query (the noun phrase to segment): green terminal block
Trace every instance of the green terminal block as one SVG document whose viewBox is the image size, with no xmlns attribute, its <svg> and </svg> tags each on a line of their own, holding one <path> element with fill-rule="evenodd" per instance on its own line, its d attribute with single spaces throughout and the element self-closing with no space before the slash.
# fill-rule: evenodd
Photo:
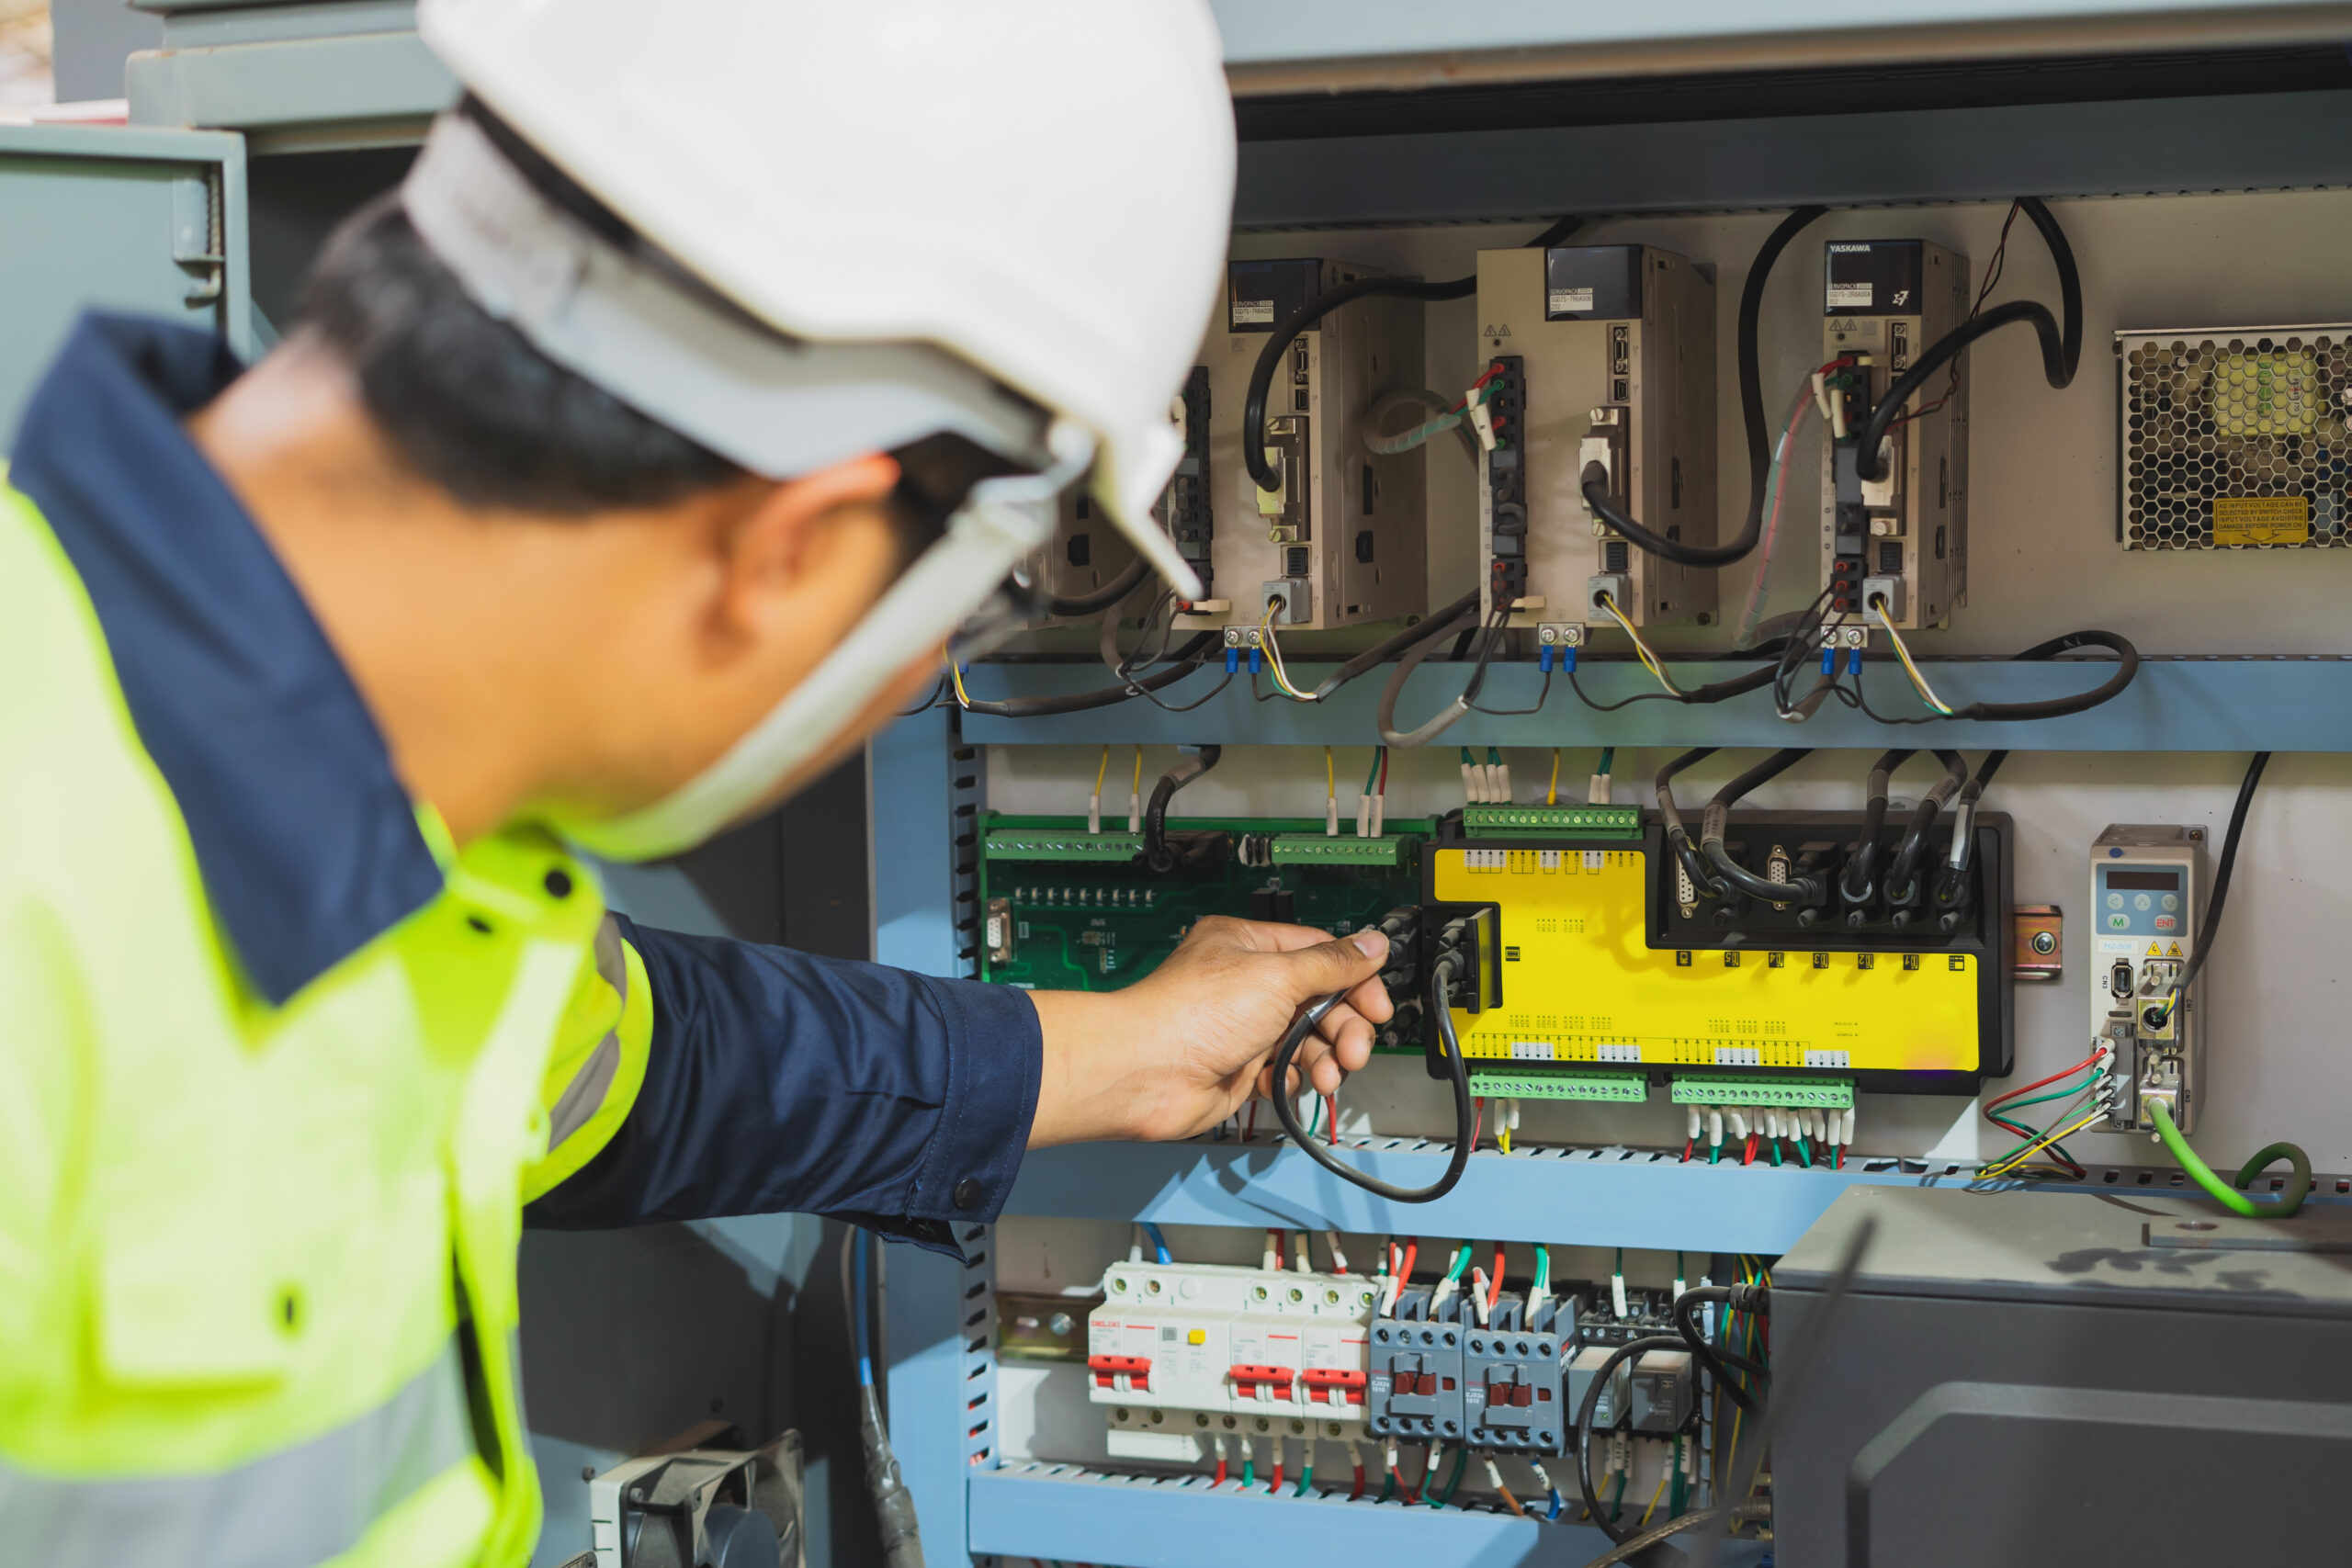
<svg viewBox="0 0 2352 1568">
<path fill-rule="evenodd" d="M 1638 807 L 1469 805 L 1464 808 L 1462 820 L 1464 837 L 1555 837 L 1566 839 L 1625 840 L 1642 836 L 1642 813 Z"/>
<path fill-rule="evenodd" d="M 1762 1076 L 1723 1076 L 1675 1075 L 1671 1080 L 1671 1103 L 1679 1104 L 1847 1110 L 1854 1105 L 1854 1084 L 1852 1079 Z"/>
<path fill-rule="evenodd" d="M 1285 832 L 1272 837 L 1270 856 L 1272 864 L 1336 864 L 1402 867 L 1409 865 L 1411 852 L 1419 838 L 1402 835 L 1358 836 Z"/>
<path fill-rule="evenodd" d="M 1491 1098 L 1643 1103 L 1648 1097 L 1647 1080 L 1642 1073 L 1572 1069 L 1530 1073 L 1489 1073 L 1473 1069 L 1470 1075 L 1473 1094 Z"/>
<path fill-rule="evenodd" d="M 982 845 L 986 859 L 1042 863 L 1122 863 L 1134 861 L 1142 852 L 1142 835 L 1124 831 L 1091 834 L 1077 829 L 997 828 L 987 830 Z"/>
</svg>

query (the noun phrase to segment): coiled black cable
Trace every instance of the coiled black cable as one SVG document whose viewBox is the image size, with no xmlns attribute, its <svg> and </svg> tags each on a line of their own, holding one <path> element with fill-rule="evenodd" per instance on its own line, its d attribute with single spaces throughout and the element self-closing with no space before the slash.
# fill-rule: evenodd
<svg viewBox="0 0 2352 1568">
<path fill-rule="evenodd" d="M 1435 1183 L 1424 1188 L 1406 1188 L 1380 1179 L 1344 1161 L 1317 1142 L 1298 1122 L 1288 1088 L 1288 1073 L 1306 1037 L 1341 999 L 1344 993 L 1329 993 L 1302 1011 L 1283 1036 L 1272 1058 L 1272 1105 L 1279 1122 L 1294 1143 L 1328 1171 L 1374 1194 L 1397 1203 L 1422 1203 L 1435 1201 L 1452 1191 L 1464 1171 L 1476 1137 L 1475 1108 L 1464 1060 L 1452 1018 L 1448 987 L 1458 967 L 1455 957 L 1444 954 L 1430 966 L 1427 996 L 1428 1009 L 1437 1024 L 1453 1092 L 1457 1132 L 1449 1165 Z"/>
<path fill-rule="evenodd" d="M 1877 402 L 1857 440 L 1857 470 L 1860 478 L 1872 482 L 1885 477 L 1879 452 L 1888 432 L 1911 397 L 1937 372 L 1973 342 L 2015 321 L 2030 324 L 2040 341 L 2045 380 L 2053 390 L 2068 388 L 2078 367 L 2083 335 L 2082 296 L 2078 270 L 2069 244 L 2052 215 L 2038 197 L 2018 197 L 2018 205 L 2042 235 L 2059 276 L 2064 328 L 2040 302 L 2014 301 L 1974 315 L 1925 350 Z"/>
<path fill-rule="evenodd" d="M 1713 754 L 1716 749 L 1710 747 L 1688 750 L 1667 762 L 1654 778 L 1654 790 L 1669 848 L 1699 897 L 1712 899 L 1721 897 L 1725 891 L 1720 880 L 1701 857 L 1691 841 L 1672 795 L 1671 782 L 1681 771 Z"/>
<path fill-rule="evenodd" d="M 1166 842 L 1165 817 L 1176 793 L 1216 765 L 1222 754 L 1218 744 L 1181 747 L 1179 761 L 1157 781 L 1142 818 L 1143 855 L 1148 869 L 1162 874 L 1173 869 L 1178 857 Z"/>
<path fill-rule="evenodd" d="M 1922 796 L 1887 871 L 1886 885 L 1889 899 L 1899 904 L 1909 904 L 1917 896 L 1917 875 L 1927 849 L 1927 835 L 1945 802 L 1952 797 L 1967 784 L 1968 769 L 1963 758 L 1956 751 L 1937 749 L 1932 755 L 1946 767 L 1946 773 Z"/>
<path fill-rule="evenodd" d="M 1890 749 L 1880 757 L 1869 775 L 1864 821 L 1852 856 L 1838 881 L 1838 891 L 1847 903 L 1868 903 L 1876 890 L 1875 877 L 1881 850 L 1877 840 L 1888 810 L 1890 780 L 1893 771 L 1914 753 L 1910 749 Z"/>
<path fill-rule="evenodd" d="M 1044 602 L 1046 609 L 1054 616 L 1082 617 L 1099 614 L 1117 604 L 1143 582 L 1150 570 L 1148 562 L 1140 555 L 1109 582 L 1087 593 L 1068 597 L 1047 595 Z"/>
<path fill-rule="evenodd" d="M 1442 301 L 1469 297 L 1476 291 L 1476 272 L 1459 278 L 1434 282 L 1388 277 L 1363 277 L 1342 285 L 1303 304 L 1276 323 L 1254 367 L 1246 397 L 1241 427 L 1245 467 L 1254 483 L 1263 491 L 1280 491 L 1283 481 L 1264 457 L 1267 408 L 1272 384 L 1292 343 L 1299 333 L 1329 312 L 1358 299 L 1377 296 Z M 1573 234 L 1583 223 L 1581 216 L 1565 216 L 1527 243 L 1529 248 L 1550 248 Z"/>
<path fill-rule="evenodd" d="M 1681 1351 L 1687 1348 L 1679 1336 L 1652 1336 L 1636 1338 L 1616 1348 L 1599 1368 L 1590 1382 L 1576 1416 L 1577 1474 L 1583 1503 L 1591 1518 L 1614 1543 L 1623 1544 L 1634 1532 L 1618 1525 L 1601 1507 L 1592 1478 L 1593 1418 L 1599 1401 L 1616 1368 L 1626 1360 L 1655 1350 Z"/>
<path fill-rule="evenodd" d="M 1764 290 L 1778 258 L 1797 234 L 1826 212 L 1826 207 L 1809 206 L 1793 209 L 1766 240 L 1750 266 L 1740 301 L 1736 340 L 1738 384 L 1749 459 L 1750 497 L 1740 532 L 1730 542 L 1711 546 L 1687 544 L 1656 534 L 1624 513 L 1608 495 L 1604 475 L 1598 486 L 1588 479 L 1579 479 L 1584 498 L 1596 515 L 1643 551 L 1679 564 L 1714 568 L 1738 562 L 1753 551 L 1760 538 L 1773 440 L 1763 400 L 1758 337 Z"/>
<path fill-rule="evenodd" d="M 1956 718 L 1984 722 L 2026 722 L 2069 716 L 2097 707 L 2115 698 L 2132 682 L 2141 660 L 2135 646 L 2120 635 L 2095 628 L 2063 634 L 2013 656 L 2010 662 L 2040 662 L 2078 649 L 2096 646 L 2115 651 L 2118 660 L 2114 674 L 2100 686 L 2062 697 L 2025 703 L 1974 703 L 1947 715 L 1933 714 L 1916 716 L 1881 716 L 1863 704 L 1864 711 L 1881 723 L 1905 725 L 1940 723 Z"/>
<path fill-rule="evenodd" d="M 1752 1415 L 1758 1411 L 1758 1404 L 1732 1371 L 1760 1379 L 1770 1374 L 1764 1367 L 1747 1358 L 1717 1347 L 1706 1338 L 1698 1321 L 1698 1308 L 1713 1303 L 1736 1311 L 1765 1311 L 1769 1303 L 1769 1287 L 1743 1285 L 1736 1286 L 1702 1286 L 1690 1289 L 1674 1299 L 1670 1311 L 1674 1325 L 1697 1359 L 1740 1407 Z"/>
<path fill-rule="evenodd" d="M 1777 903 L 1815 904 L 1826 897 L 1826 885 L 1812 876 L 1795 876 L 1786 883 L 1775 883 L 1738 863 L 1730 854 L 1724 841 L 1729 809 L 1748 794 L 1811 753 L 1808 748 L 1780 750 L 1725 784 L 1708 804 L 1702 821 L 1701 852 L 1723 880 L 1758 898 Z"/>
</svg>

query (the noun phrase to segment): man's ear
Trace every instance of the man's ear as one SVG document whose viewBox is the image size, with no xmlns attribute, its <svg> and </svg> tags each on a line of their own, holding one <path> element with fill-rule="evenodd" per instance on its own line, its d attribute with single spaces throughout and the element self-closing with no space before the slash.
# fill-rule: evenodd
<svg viewBox="0 0 2352 1568">
<path fill-rule="evenodd" d="M 896 563 L 896 531 L 881 509 L 899 481 L 899 464 L 889 455 L 873 452 L 767 487 L 749 509 L 737 514 L 718 542 L 724 575 L 722 593 L 728 617 L 747 631 L 764 631 L 772 617 L 803 614 L 801 589 L 815 588 L 833 593 L 856 586 L 849 578 L 888 574 Z M 867 530 L 844 526 L 861 512 L 872 522 Z M 863 613 L 864 601 L 852 607 Z"/>
</svg>

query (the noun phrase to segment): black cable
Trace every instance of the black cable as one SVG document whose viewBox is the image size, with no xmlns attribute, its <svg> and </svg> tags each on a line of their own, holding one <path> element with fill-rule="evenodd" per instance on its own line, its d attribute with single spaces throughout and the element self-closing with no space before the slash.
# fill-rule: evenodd
<svg viewBox="0 0 2352 1568">
<path fill-rule="evenodd" d="M 1159 778 L 1154 788 L 1142 819 L 1145 863 L 1150 870 L 1162 874 L 1173 869 L 1177 858 L 1165 842 L 1165 816 L 1175 794 L 1216 765 L 1221 756 L 1220 745 L 1182 746 L 1177 763 Z"/>
<path fill-rule="evenodd" d="M 2100 686 L 2063 697 L 2026 703 L 1976 703 L 1956 710 L 1949 716 L 1933 714 L 1912 717 L 1883 716 L 1869 708 L 1865 698 L 1863 710 L 1879 722 L 1893 725 L 1938 723 L 1956 719 L 1987 722 L 2027 722 L 2074 715 L 2101 705 L 2120 694 L 2134 680 L 2141 658 L 2135 646 L 2120 634 L 2087 628 L 2047 640 L 2012 657 L 2011 662 L 2044 661 L 2078 648 L 2094 647 L 2107 648 L 2119 655 L 2115 673 Z M 1859 673 L 1855 686 L 1860 691 Z"/>
<path fill-rule="evenodd" d="M 1067 598 L 1051 595 L 1046 596 L 1045 606 L 1050 614 L 1059 616 L 1080 617 L 1095 615 L 1109 609 L 1124 599 L 1145 581 L 1150 566 L 1140 555 L 1110 582 L 1090 592 Z"/>
<path fill-rule="evenodd" d="M 1699 1363 L 1712 1372 L 1717 1382 L 1742 1409 L 1754 1416 L 1759 1410 L 1756 1401 L 1732 1374 L 1726 1360 L 1739 1360 L 1746 1370 L 1757 1364 L 1718 1350 L 1704 1336 L 1698 1320 L 1698 1307 L 1711 1303 L 1730 1307 L 1733 1291 L 1727 1286 L 1702 1286 L 1687 1290 L 1671 1303 L 1671 1317 L 1678 1330 Z"/>
<path fill-rule="evenodd" d="M 1304 1039 L 1341 999 L 1343 992 L 1327 995 L 1303 1011 L 1283 1035 L 1272 1060 L 1272 1103 L 1277 1118 L 1294 1143 L 1324 1168 L 1378 1197 L 1401 1204 L 1435 1201 L 1454 1189 L 1466 1167 L 1475 1138 L 1475 1110 L 1464 1060 L 1453 1021 L 1447 986 L 1456 971 L 1456 960 L 1450 955 L 1440 958 L 1431 967 L 1428 988 L 1428 1010 L 1436 1021 L 1453 1088 L 1456 1115 L 1456 1136 L 1449 1164 L 1435 1184 L 1417 1189 L 1401 1187 L 1374 1177 L 1332 1155 L 1300 1125 L 1291 1100 L 1287 1077 Z"/>
<path fill-rule="evenodd" d="M 1880 850 L 1877 840 L 1886 818 L 1891 773 L 1914 752 L 1906 749 L 1890 749 L 1881 756 L 1869 774 L 1864 818 L 1854 854 L 1838 879 L 1838 892 L 1848 903 L 1866 903 L 1873 897 Z"/>
<path fill-rule="evenodd" d="M 2193 951 L 2173 994 L 2185 994 L 2200 970 L 2219 927 L 2230 886 L 2245 823 L 2256 789 L 2272 754 L 2265 751 L 2255 753 L 2244 776 L 2232 813 L 2211 897 L 2196 935 Z"/>
<path fill-rule="evenodd" d="M 1927 835 L 1944 804 L 1967 784 L 1968 773 L 1966 762 L 1957 751 L 1938 749 L 1931 754 L 1945 766 L 1946 774 L 1923 795 L 1887 871 L 1886 886 L 1890 900 L 1907 905 L 1917 895 L 1916 879 L 1926 851 Z"/>
<path fill-rule="evenodd" d="M 1538 694 L 1532 705 L 1514 709 L 1496 709 L 1465 699 L 1466 705 L 1473 711 L 1491 716 L 1514 716 L 1533 715 L 1541 711 L 1546 703 L 1553 674 L 1547 671 L 1543 673 Z"/>
<path fill-rule="evenodd" d="M 1475 609 L 1480 598 L 1479 590 L 1475 589 L 1431 613 L 1424 618 L 1351 658 L 1313 690 L 1312 695 L 1319 701 L 1376 666 L 1415 646 L 1442 635 L 1462 614 Z"/>
<path fill-rule="evenodd" d="M 1954 804 L 1954 827 L 1951 852 L 1937 887 L 1935 899 L 1939 907 L 1948 908 L 1961 902 L 1974 852 L 1973 819 L 1976 804 L 2010 753 L 2005 749 L 1989 752 L 1974 774 L 1962 788 Z"/>
<path fill-rule="evenodd" d="M 1811 876 L 1795 876 L 1786 883 L 1774 883 L 1742 865 L 1730 855 L 1724 841 L 1729 809 L 1746 795 L 1810 754 L 1811 748 L 1780 750 L 1725 784 L 1709 803 L 1702 819 L 1701 852 L 1723 880 L 1756 897 L 1773 903 L 1815 904 L 1826 897 L 1826 885 Z"/>
<path fill-rule="evenodd" d="M 1773 434 L 1768 424 L 1762 389 L 1758 337 L 1764 292 L 1774 265 L 1792 240 L 1827 210 L 1824 206 L 1808 206 L 1792 210 L 1766 240 L 1751 265 L 1742 293 L 1737 323 L 1738 384 L 1749 459 L 1750 497 L 1740 532 L 1730 542 L 1711 546 L 1687 544 L 1656 534 L 1625 513 L 1608 497 L 1605 480 L 1598 487 L 1587 478 L 1579 480 L 1585 498 L 1596 515 L 1643 551 L 1685 566 L 1717 567 L 1736 563 L 1753 551 L 1761 536 Z"/>
<path fill-rule="evenodd" d="M 948 689 L 949 678 L 944 671 L 935 682 L 928 700 L 910 709 L 899 711 L 895 716 L 901 717 L 915 716 L 938 705 Z"/>
<path fill-rule="evenodd" d="M 1076 713 L 1113 705 L 1140 693 L 1146 694 L 1164 689 L 1196 670 L 1220 640 L 1217 633 L 1199 633 L 1174 652 L 1170 668 L 1123 684 L 1066 694 L 1012 698 L 1001 701 L 972 700 L 965 705 L 967 711 L 997 716 L 1024 718 Z"/>
<path fill-rule="evenodd" d="M 1267 402 L 1273 380 L 1297 334 L 1330 311 L 1361 298 L 1379 296 L 1436 301 L 1462 299 L 1476 293 L 1476 273 L 1464 277 L 1438 282 L 1386 277 L 1363 277 L 1340 285 L 1297 307 L 1275 325 L 1252 370 L 1242 415 L 1243 459 L 1250 479 L 1261 491 L 1280 491 L 1283 481 L 1265 457 Z"/>
<path fill-rule="evenodd" d="M 1668 761 L 1653 779 L 1654 791 L 1665 828 L 1667 841 L 1699 897 L 1719 899 L 1724 891 L 1720 881 L 1701 858 L 1691 843 L 1670 789 L 1674 778 L 1686 768 L 1713 754 L 1716 748 L 1693 749 Z"/>
<path fill-rule="evenodd" d="M 1744 1503 L 1752 1491 L 1782 1413 L 1804 1386 L 1830 1339 L 1838 1317 L 1875 1235 L 1877 1221 L 1866 1216 L 1856 1227 L 1838 1265 L 1819 1298 L 1804 1313 L 1786 1352 L 1775 1354 L 1775 1392 L 1757 1425 L 1753 1440 L 1744 1444 L 1728 1488 L 1720 1494 Z M 1712 1568 L 1721 1538 L 1710 1531 L 1700 1536 L 1692 1568 Z"/>
<path fill-rule="evenodd" d="M 1267 405 L 1273 378 L 1296 335 L 1328 313 L 1359 298 L 1383 296 L 1441 301 L 1465 298 L 1476 292 L 1477 279 L 1475 272 L 1463 277 L 1438 282 L 1381 277 L 1361 278 L 1340 286 L 1297 308 L 1275 325 L 1253 368 L 1245 401 L 1242 423 L 1244 466 L 1258 489 L 1270 491 L 1281 489 L 1283 481 L 1264 457 Z M 1551 248 L 1583 226 L 1583 217 L 1572 215 L 1563 217 L 1527 243 L 1528 248 Z"/>
<path fill-rule="evenodd" d="M 1590 1471 L 1594 1435 L 1591 1423 L 1600 1399 L 1616 1368 L 1627 1359 L 1657 1350 L 1683 1351 L 1686 1348 L 1679 1336 L 1652 1336 L 1636 1338 L 1616 1348 L 1593 1375 L 1577 1413 L 1575 1430 L 1577 1450 L 1577 1475 L 1584 1505 L 1593 1521 L 1614 1543 L 1624 1544 L 1634 1532 L 1621 1529 L 1600 1507 Z"/>
<path fill-rule="evenodd" d="M 1568 671 L 1571 687 L 1587 706 L 1597 712 L 1612 712 L 1637 702 L 1652 700 L 1674 701 L 1693 705 L 1717 703 L 1758 689 L 1772 682 L 1774 670 L 1767 665 L 1747 674 L 1676 693 L 1662 690 L 1642 693 L 1608 704 L 1597 703 L 1580 689 L 1574 669 Z"/>
</svg>

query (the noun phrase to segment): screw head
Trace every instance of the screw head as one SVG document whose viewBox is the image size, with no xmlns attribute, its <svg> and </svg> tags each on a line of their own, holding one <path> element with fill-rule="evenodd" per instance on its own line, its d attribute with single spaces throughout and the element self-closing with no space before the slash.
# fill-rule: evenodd
<svg viewBox="0 0 2352 1568">
<path fill-rule="evenodd" d="M 1057 1312 L 1049 1318 L 1046 1325 L 1049 1333 L 1057 1337 L 1066 1337 L 1073 1332 L 1075 1325 L 1074 1320 L 1069 1314 Z"/>
<path fill-rule="evenodd" d="M 2057 944 L 2055 934 L 2046 930 L 2035 932 L 2031 939 L 2031 949 L 2039 954 L 2047 955 L 2054 952 Z"/>
</svg>

